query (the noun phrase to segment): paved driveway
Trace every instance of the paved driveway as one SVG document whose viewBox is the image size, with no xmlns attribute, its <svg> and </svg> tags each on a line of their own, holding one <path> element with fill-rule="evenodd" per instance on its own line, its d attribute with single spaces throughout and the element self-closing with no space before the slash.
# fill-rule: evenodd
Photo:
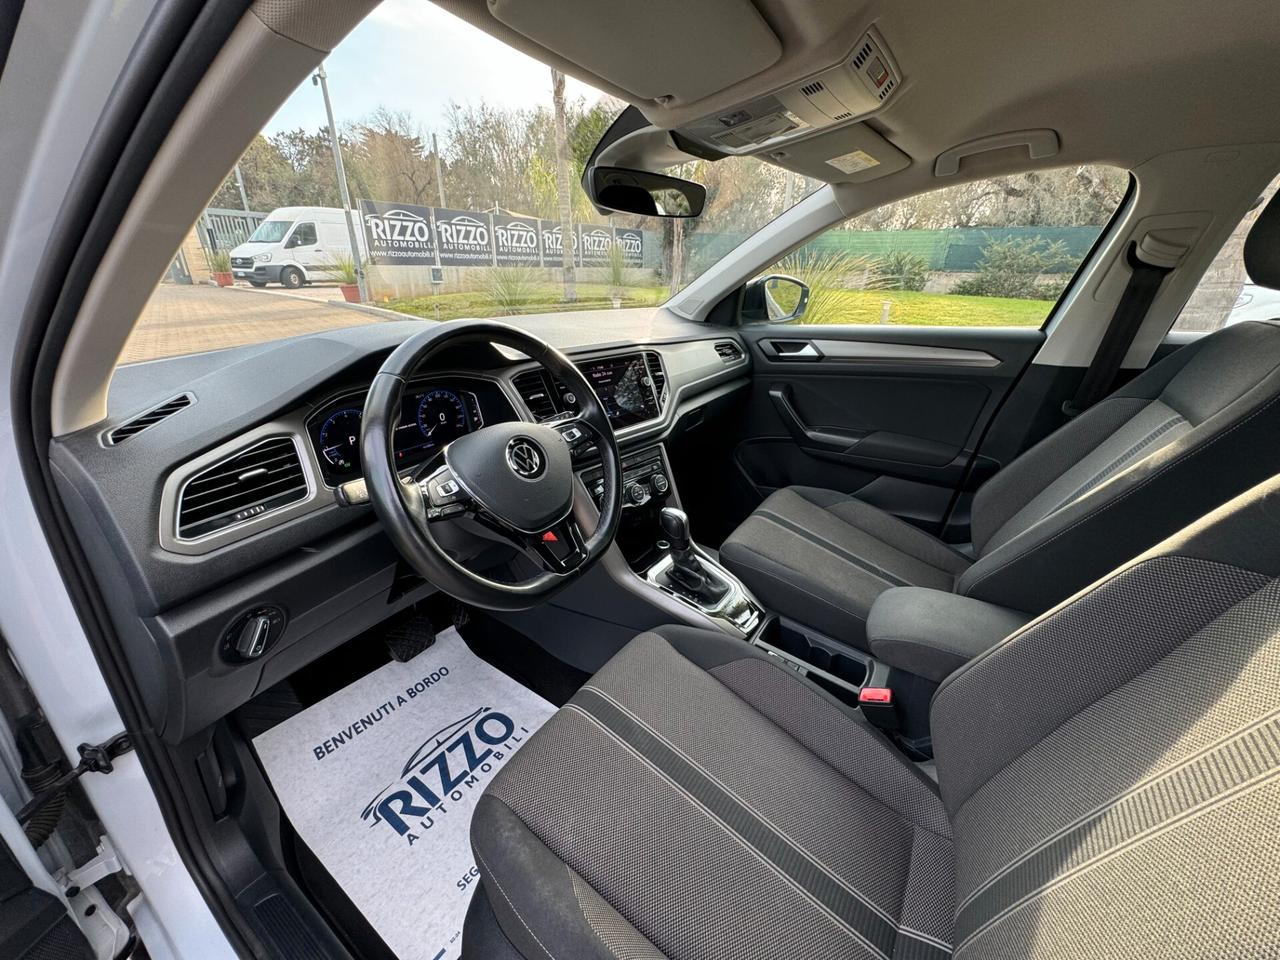
<svg viewBox="0 0 1280 960">
<path fill-rule="evenodd" d="M 354 309 L 329 304 L 325 301 L 342 297 L 337 288 L 306 288 L 307 294 L 301 297 L 243 287 L 221 288 L 205 285 L 183 285 L 163 283 L 157 287 L 125 347 L 122 364 L 256 343 L 309 333 L 378 322 L 379 317 Z"/>
</svg>

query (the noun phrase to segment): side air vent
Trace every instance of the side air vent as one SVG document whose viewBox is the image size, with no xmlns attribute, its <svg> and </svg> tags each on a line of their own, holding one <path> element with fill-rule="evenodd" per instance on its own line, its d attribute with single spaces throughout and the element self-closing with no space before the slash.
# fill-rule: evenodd
<svg viewBox="0 0 1280 960">
<path fill-rule="evenodd" d="M 527 407 L 538 421 L 548 420 L 556 416 L 560 411 L 556 397 L 551 388 L 549 375 L 543 369 L 532 369 L 516 375 L 512 382 Z"/>
<path fill-rule="evenodd" d="M 735 363 L 741 360 L 743 355 L 741 348 L 735 341 L 722 341 L 716 343 L 714 347 L 717 353 L 724 362 L 730 364 Z"/>
<path fill-rule="evenodd" d="M 645 352 L 646 367 L 654 387 L 654 392 L 660 408 L 665 401 L 666 395 L 666 376 L 660 356 L 655 352 Z"/>
<path fill-rule="evenodd" d="M 112 429 L 105 434 L 106 445 L 112 446 L 120 444 L 148 428 L 162 421 L 182 409 L 191 405 L 194 401 L 194 396 L 188 392 L 174 397 Z"/>
<path fill-rule="evenodd" d="M 290 436 L 267 438 L 195 474 L 187 480 L 179 492 L 176 519 L 177 535 L 180 540 L 192 540 L 253 519 L 306 498 L 308 486 L 296 443 Z"/>
</svg>

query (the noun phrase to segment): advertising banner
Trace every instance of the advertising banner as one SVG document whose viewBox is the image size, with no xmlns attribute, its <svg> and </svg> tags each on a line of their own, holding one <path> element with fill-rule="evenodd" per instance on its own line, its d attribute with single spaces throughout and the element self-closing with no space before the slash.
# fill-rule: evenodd
<svg viewBox="0 0 1280 960">
<path fill-rule="evenodd" d="M 563 242 L 561 233 L 562 229 L 557 221 L 540 220 L 540 230 L 545 266 L 559 266 L 562 262 Z M 575 264 L 580 264 L 578 257 L 578 244 L 576 232 L 572 236 L 572 253 Z"/>
<path fill-rule="evenodd" d="M 431 265 L 435 263 L 435 246 L 430 220 L 431 208 L 408 204 L 389 203 L 361 199 L 358 203 L 361 222 L 364 230 L 370 261 L 375 264 L 402 265 Z"/>
<path fill-rule="evenodd" d="M 493 214 L 493 239 L 496 247 L 497 261 L 500 265 L 521 265 L 538 266 L 541 261 L 541 249 L 539 231 L 539 220 L 504 214 Z"/>
<path fill-rule="evenodd" d="M 615 230 L 616 242 L 622 249 L 624 263 L 630 267 L 639 267 L 643 265 L 644 242 L 644 235 L 642 230 L 629 228 L 619 228 Z"/>
<path fill-rule="evenodd" d="M 562 264 L 562 229 L 559 222 L 510 214 L 427 207 L 412 204 L 361 199 L 357 203 L 371 264 L 385 265 L 457 267 L 503 265 L 558 267 Z M 644 235 L 643 230 L 576 223 L 571 234 L 574 265 L 602 267 L 609 263 L 610 251 L 615 243 L 621 248 L 626 266 L 641 267 L 644 261 Z"/>
<path fill-rule="evenodd" d="M 493 258 L 488 214 L 452 209 L 434 208 L 435 226 L 441 266 L 492 266 Z"/>
<path fill-rule="evenodd" d="M 613 234 L 611 229 L 607 227 L 578 224 L 580 263 L 584 266 L 602 266 L 608 264 L 613 241 Z"/>
</svg>

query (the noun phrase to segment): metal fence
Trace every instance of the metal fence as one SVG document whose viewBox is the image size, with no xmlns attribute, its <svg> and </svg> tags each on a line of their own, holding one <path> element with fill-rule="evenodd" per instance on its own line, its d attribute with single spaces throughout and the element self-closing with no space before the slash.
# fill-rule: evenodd
<svg viewBox="0 0 1280 960">
<path fill-rule="evenodd" d="M 206 209 L 199 222 L 199 233 L 201 242 L 206 250 L 229 250 L 247 240 L 260 223 L 264 221 L 268 214 L 263 212 L 210 207 Z"/>
</svg>

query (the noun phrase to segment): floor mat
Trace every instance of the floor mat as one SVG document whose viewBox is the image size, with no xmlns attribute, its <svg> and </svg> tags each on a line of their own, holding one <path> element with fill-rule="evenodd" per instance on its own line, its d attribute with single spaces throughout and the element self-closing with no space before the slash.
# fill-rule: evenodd
<svg viewBox="0 0 1280 960">
<path fill-rule="evenodd" d="M 468 839 L 471 816 L 482 790 L 521 743 L 556 711 L 554 706 L 471 653 L 455 629 L 441 632 L 433 646 L 407 663 L 390 663 L 253 739 L 258 755 L 294 829 L 400 960 L 451 960 L 460 956 L 462 923 L 477 877 Z"/>
</svg>

